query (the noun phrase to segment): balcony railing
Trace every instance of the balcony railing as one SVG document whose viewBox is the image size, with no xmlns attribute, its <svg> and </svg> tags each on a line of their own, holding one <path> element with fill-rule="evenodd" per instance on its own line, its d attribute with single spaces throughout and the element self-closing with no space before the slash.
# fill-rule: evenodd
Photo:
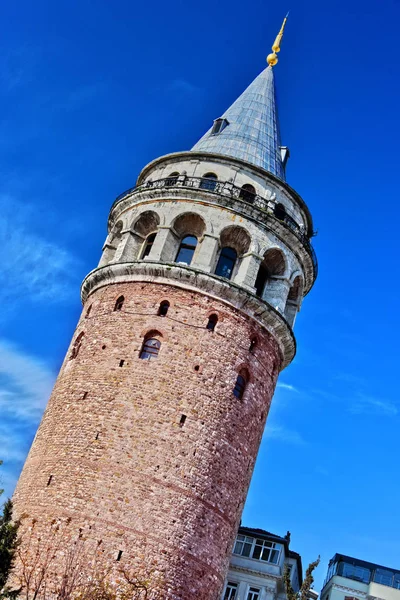
<svg viewBox="0 0 400 600">
<path fill-rule="evenodd" d="M 310 236 L 306 235 L 303 226 L 297 223 L 293 215 L 281 204 L 272 199 L 264 198 L 244 188 L 239 187 L 230 182 L 224 182 L 216 179 L 212 179 L 190 176 L 172 176 L 152 181 L 148 180 L 144 184 L 128 189 L 116 198 L 113 206 L 128 195 L 152 189 L 173 188 L 201 189 L 207 192 L 213 193 L 228 199 L 230 198 L 255 207 L 266 213 L 270 217 L 280 222 L 296 236 L 306 248 L 310 254 L 313 262 L 315 276 L 317 275 L 318 265 L 316 255 L 313 247 L 310 241 Z"/>
</svg>

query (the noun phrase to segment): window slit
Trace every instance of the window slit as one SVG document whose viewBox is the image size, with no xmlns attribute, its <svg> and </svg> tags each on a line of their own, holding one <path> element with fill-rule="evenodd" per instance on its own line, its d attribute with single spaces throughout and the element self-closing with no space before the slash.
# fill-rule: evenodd
<svg viewBox="0 0 400 600">
<path fill-rule="evenodd" d="M 182 414 L 181 417 L 179 425 L 182 428 L 184 425 L 187 417 L 185 416 L 187 415 Z"/>
<path fill-rule="evenodd" d="M 50 486 L 51 483 L 53 478 L 53 475 L 50 475 L 47 483 L 47 486 Z"/>
</svg>

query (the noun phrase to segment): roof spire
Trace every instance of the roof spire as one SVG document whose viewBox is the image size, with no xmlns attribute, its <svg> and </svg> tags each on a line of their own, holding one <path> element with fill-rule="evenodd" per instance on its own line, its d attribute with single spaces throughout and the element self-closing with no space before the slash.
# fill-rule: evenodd
<svg viewBox="0 0 400 600">
<path fill-rule="evenodd" d="M 277 54 L 280 50 L 280 46 L 289 13 L 289 11 L 283 21 L 281 28 L 272 46 L 272 53 L 267 56 L 267 63 L 272 67 L 278 63 L 278 59 Z"/>
</svg>

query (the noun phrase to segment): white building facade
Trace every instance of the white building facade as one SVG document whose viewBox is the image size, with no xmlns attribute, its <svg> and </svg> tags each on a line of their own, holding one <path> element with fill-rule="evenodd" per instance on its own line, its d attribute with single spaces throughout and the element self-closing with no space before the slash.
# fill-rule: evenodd
<svg viewBox="0 0 400 600">
<path fill-rule="evenodd" d="M 326 579 L 321 594 L 321 600 L 400 600 L 400 570 L 392 569 L 368 562 L 336 553 L 330 562 Z"/>
<path fill-rule="evenodd" d="M 287 566 L 290 570 L 291 583 L 294 591 L 298 591 L 302 582 L 302 564 L 300 555 L 289 549 L 290 536 L 289 532 L 284 538 L 263 530 L 244 527 L 240 527 L 236 539 L 222 598 L 224 600 L 286 600 L 286 596 L 283 579 L 284 571 Z"/>
</svg>

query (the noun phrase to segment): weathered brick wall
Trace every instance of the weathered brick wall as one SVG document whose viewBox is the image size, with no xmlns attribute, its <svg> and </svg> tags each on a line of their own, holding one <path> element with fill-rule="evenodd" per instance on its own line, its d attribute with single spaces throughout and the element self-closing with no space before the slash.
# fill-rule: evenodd
<svg viewBox="0 0 400 600">
<path fill-rule="evenodd" d="M 73 339 L 81 332 L 85 333 L 78 356 L 71 360 L 71 344 L 26 463 L 14 496 L 16 515 L 25 514 L 38 519 L 37 527 L 47 526 L 52 519 L 70 517 L 69 529 L 74 532 L 83 527 L 89 537 L 99 541 L 111 565 L 153 570 L 163 580 L 162 589 L 152 591 L 151 598 L 216 600 L 221 590 L 233 541 L 248 487 L 281 361 L 275 340 L 246 316 L 215 299 L 176 287 L 145 283 L 125 283 L 102 288 L 89 297 Z M 162 333 L 162 345 L 157 359 L 149 361 L 138 359 L 143 337 L 150 329 Z M 247 367 L 251 377 L 242 399 L 235 398 L 232 391 L 241 367 Z M 205 328 L 209 314 L 218 313 L 219 320 L 214 333 Z M 168 300 L 171 306 L 165 318 L 156 315 L 161 300 Z M 112 310 L 119 295 L 126 296 L 121 312 Z M 257 347 L 249 353 L 250 338 L 258 336 Z M 180 426 L 181 415 L 187 416 L 184 426 Z M 123 553 L 120 562 L 115 561 L 121 549 Z M 84 318 L 90 304 L 90 316 Z"/>
</svg>

